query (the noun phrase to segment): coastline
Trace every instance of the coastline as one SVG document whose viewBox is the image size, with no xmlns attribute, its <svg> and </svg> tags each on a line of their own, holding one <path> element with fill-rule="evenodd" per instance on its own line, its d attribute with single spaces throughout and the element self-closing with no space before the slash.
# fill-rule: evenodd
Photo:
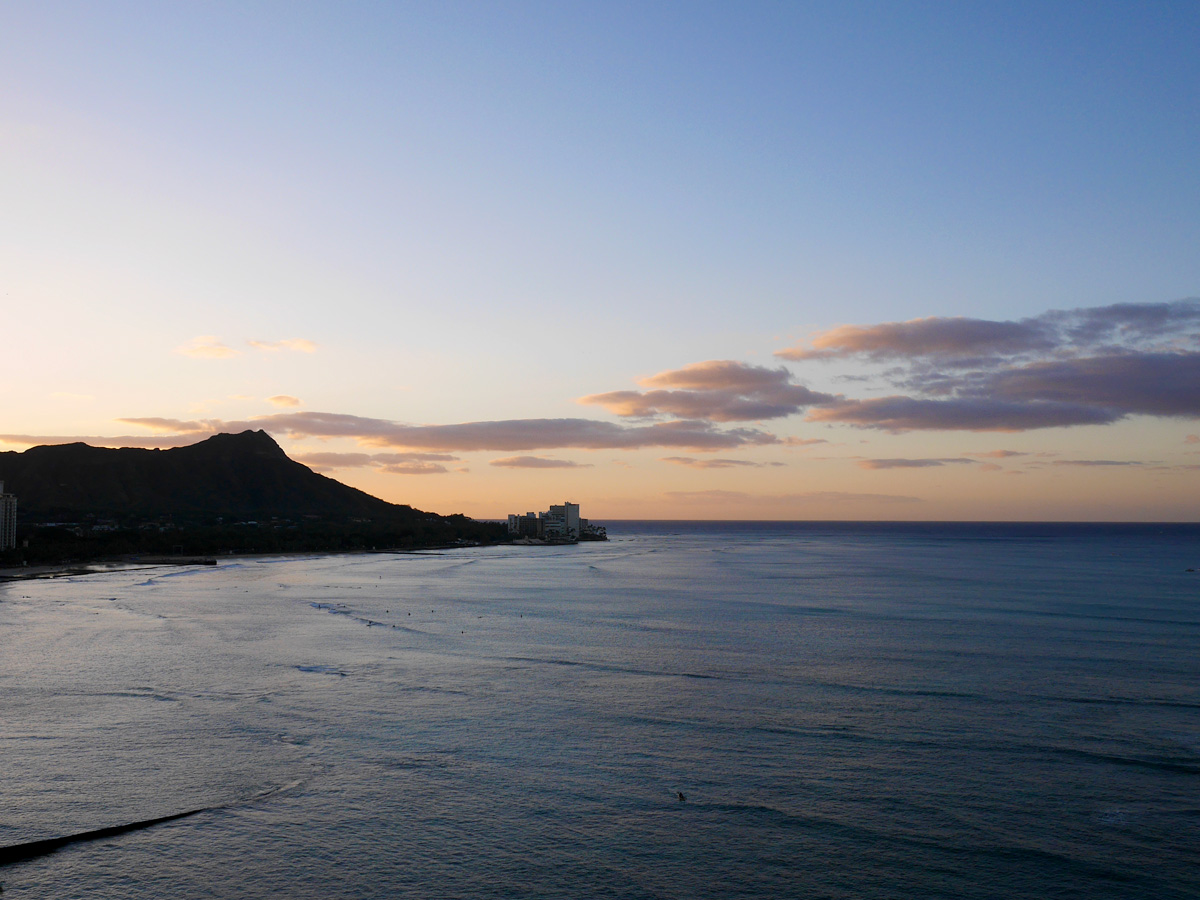
<svg viewBox="0 0 1200 900">
<path fill-rule="evenodd" d="M 508 542 L 496 544 L 445 544 L 414 548 L 355 550 L 340 550 L 236 552 L 210 557 L 134 556 L 87 562 L 57 563 L 23 566 L 0 567 L 0 583 L 24 581 L 159 568 L 197 566 L 217 566 L 224 560 L 303 558 L 394 554 L 401 555 L 413 555 L 433 551 L 490 546 L 509 546 Z"/>
</svg>

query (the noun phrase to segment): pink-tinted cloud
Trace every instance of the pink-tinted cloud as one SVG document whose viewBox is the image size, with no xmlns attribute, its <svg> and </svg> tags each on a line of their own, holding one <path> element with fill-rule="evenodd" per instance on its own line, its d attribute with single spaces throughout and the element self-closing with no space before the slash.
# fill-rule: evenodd
<svg viewBox="0 0 1200 900">
<path fill-rule="evenodd" d="M 301 401 L 296 397 L 289 395 L 276 395 L 271 397 L 267 398 L 268 402 L 277 407 L 296 407 L 301 405 Z"/>
<path fill-rule="evenodd" d="M 225 424 L 222 420 L 217 419 L 197 420 L 182 420 L 173 418 L 153 417 L 128 417 L 116 419 L 116 421 L 141 427 L 157 432 L 191 434 L 214 434 L 221 430 Z"/>
<path fill-rule="evenodd" d="M 490 461 L 488 465 L 505 468 L 555 469 L 568 468 L 590 468 L 593 464 L 585 464 L 567 460 L 535 456 L 523 455 L 498 458 Z"/>
<path fill-rule="evenodd" d="M 194 358 L 209 359 L 218 359 L 227 358 L 238 355 L 238 351 L 224 344 L 215 336 L 207 335 L 194 338 L 187 343 L 176 348 L 175 352 Z"/>
<path fill-rule="evenodd" d="M 980 471 L 989 472 L 995 472 L 1004 471 L 1003 467 L 994 463 L 984 463 L 979 466 Z"/>
<path fill-rule="evenodd" d="M 966 458 L 884 458 L 882 459 L 866 459 L 858 461 L 857 465 L 864 469 L 877 470 L 904 468 L 921 468 L 938 467 L 955 464 L 974 463 L 974 460 Z"/>
<path fill-rule="evenodd" d="M 1200 444 L 1200 435 L 1193 434 L 1189 434 L 1185 436 L 1184 441 L 1185 444 Z"/>
<path fill-rule="evenodd" d="M 920 356 L 955 356 L 1004 354 L 1053 349 L 1053 339 L 1047 328 L 1034 320 L 1018 322 L 1000 322 L 960 317 L 930 317 L 901 322 L 893 322 L 870 326 L 844 325 L 816 335 L 808 347 L 797 346 L 778 351 L 775 356 L 794 361 L 858 356 L 874 359 Z"/>
<path fill-rule="evenodd" d="M 793 415 L 805 407 L 834 399 L 831 395 L 818 393 L 792 382 L 786 368 L 772 369 L 729 360 L 715 360 L 694 364 L 641 379 L 638 383 L 653 389 L 646 391 L 623 390 L 585 396 L 578 401 L 583 404 L 598 405 L 621 417 L 650 418 L 667 416 L 716 422 L 756 421 Z"/>
<path fill-rule="evenodd" d="M 642 386 L 654 388 L 669 388 L 708 391 L 736 391 L 747 393 L 763 390 L 772 390 L 789 382 L 789 375 L 786 369 L 772 369 L 731 360 L 712 360 L 687 365 L 679 369 L 665 371 L 638 380 Z"/>
</svg>

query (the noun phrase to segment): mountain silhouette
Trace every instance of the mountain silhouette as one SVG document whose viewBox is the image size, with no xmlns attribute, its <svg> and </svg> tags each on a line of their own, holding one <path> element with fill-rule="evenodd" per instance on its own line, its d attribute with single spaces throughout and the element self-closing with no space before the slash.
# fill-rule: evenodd
<svg viewBox="0 0 1200 900">
<path fill-rule="evenodd" d="M 366 519 L 381 525 L 444 518 L 403 505 L 392 504 L 317 473 L 290 458 L 266 432 L 248 430 L 238 434 L 218 434 L 194 445 L 164 450 L 132 448 L 100 448 L 81 443 L 39 446 L 20 452 L 0 452 L 0 476 L 6 491 L 17 495 L 21 521 L 75 520 L 82 516 L 108 518 L 171 518 L 176 521 L 225 519 L 316 518 L 331 520 Z"/>
</svg>

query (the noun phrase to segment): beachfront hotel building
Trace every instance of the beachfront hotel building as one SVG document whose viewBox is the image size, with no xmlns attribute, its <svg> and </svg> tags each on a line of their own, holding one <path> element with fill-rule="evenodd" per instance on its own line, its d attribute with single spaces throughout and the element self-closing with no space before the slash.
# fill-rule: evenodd
<svg viewBox="0 0 1200 900">
<path fill-rule="evenodd" d="M 13 495 L 4 492 L 4 483 L 0 480 L 0 550 L 14 549 L 16 545 L 16 524 L 17 498 Z"/>
<path fill-rule="evenodd" d="M 580 518 L 578 503 L 566 502 L 564 504 L 551 506 L 548 511 L 539 513 L 528 512 L 523 515 L 513 514 L 508 515 L 508 533 L 514 537 L 537 539 L 558 542 L 573 542 L 585 539 L 603 539 L 604 528 L 597 526 L 591 526 L 587 519 Z"/>
</svg>

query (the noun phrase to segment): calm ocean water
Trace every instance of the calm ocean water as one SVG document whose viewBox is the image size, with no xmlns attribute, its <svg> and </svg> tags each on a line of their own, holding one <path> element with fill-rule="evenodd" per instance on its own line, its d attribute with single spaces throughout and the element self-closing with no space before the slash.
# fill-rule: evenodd
<svg viewBox="0 0 1200 900">
<path fill-rule="evenodd" d="M 611 542 L 573 547 L 469 549 L 425 554 L 242 560 L 191 569 L 161 568 L 0 585 L 0 847 L 204 808 L 197 815 L 0 868 L 5 898 L 1090 898 L 1194 898 L 1200 895 L 1200 571 L 1198 526 L 899 525 L 750 523 L 610 523 Z"/>
</svg>

